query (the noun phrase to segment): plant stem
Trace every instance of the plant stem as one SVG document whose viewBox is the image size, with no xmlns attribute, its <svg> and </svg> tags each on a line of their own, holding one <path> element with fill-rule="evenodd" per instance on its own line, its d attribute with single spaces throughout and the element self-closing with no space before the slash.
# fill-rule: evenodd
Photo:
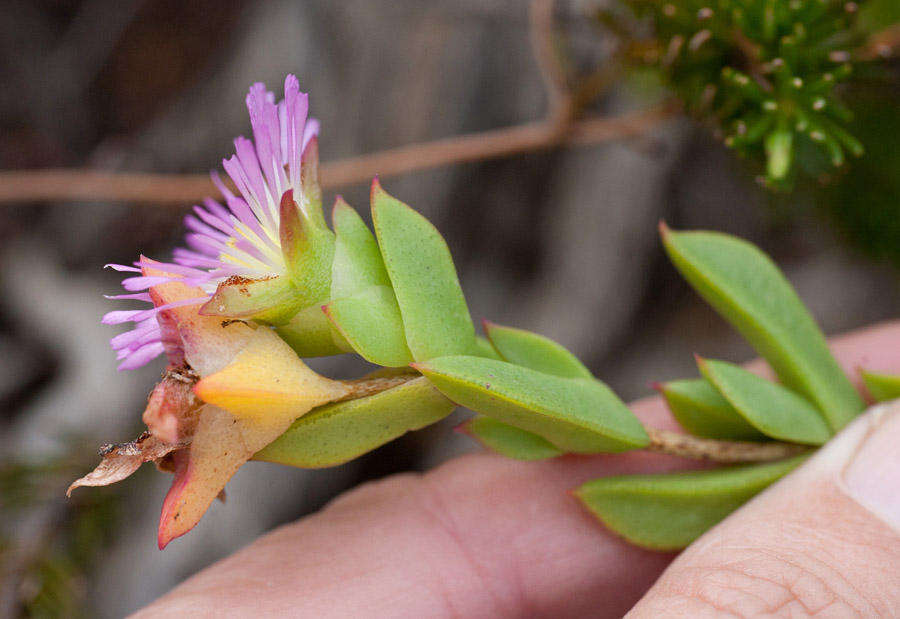
<svg viewBox="0 0 900 619">
<path fill-rule="evenodd" d="M 351 390 L 344 396 L 334 401 L 338 402 L 370 396 L 403 384 L 413 379 L 421 377 L 421 374 L 409 372 L 391 376 L 366 377 L 359 379 L 341 381 Z"/>
<path fill-rule="evenodd" d="M 613 140 L 638 137 L 674 114 L 672 106 L 662 106 L 611 117 L 592 117 L 562 125 L 554 120 L 545 120 L 473 134 L 452 137 L 325 163 L 320 168 L 322 186 L 327 189 L 370 181 L 376 173 L 382 178 L 455 164 L 493 159 L 562 146 L 591 145 Z M 52 200 L 119 201 L 160 205 L 165 204 L 182 206 L 217 193 L 207 174 L 159 174 L 105 171 L 89 169 L 39 169 L 35 170 L 0 170 L 0 203 Z"/>
<path fill-rule="evenodd" d="M 647 450 L 670 455 L 723 463 L 769 462 L 783 459 L 810 450 L 809 446 L 779 442 L 755 442 L 729 441 L 704 438 L 653 428 L 646 428 L 651 440 Z"/>
</svg>

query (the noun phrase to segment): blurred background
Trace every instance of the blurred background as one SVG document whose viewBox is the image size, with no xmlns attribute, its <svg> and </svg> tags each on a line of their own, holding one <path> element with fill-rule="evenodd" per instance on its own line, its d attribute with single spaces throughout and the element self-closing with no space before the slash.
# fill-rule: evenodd
<svg viewBox="0 0 900 619">
<path fill-rule="evenodd" d="M 164 259 L 182 234 L 181 220 L 192 203 L 172 199 L 47 199 L 40 186 L 24 190 L 8 172 L 49 168 L 203 175 L 232 152 L 231 139 L 251 131 L 243 101 L 249 84 L 261 80 L 278 93 L 286 73 L 296 73 L 322 126 L 319 152 L 328 163 L 409 145 L 525 125 L 526 133 L 487 134 L 492 152 L 448 158 L 444 165 L 401 173 L 390 158 L 350 160 L 356 179 L 326 174 L 326 204 L 339 192 L 365 214 L 370 176 L 381 172 L 385 188 L 432 219 L 451 245 L 473 316 L 538 331 L 570 347 L 626 400 L 650 394 L 649 381 L 694 376 L 692 352 L 743 362 L 753 354 L 679 279 L 659 248 L 656 224 L 727 231 L 752 240 L 774 256 L 829 335 L 900 315 L 897 275 L 900 262 L 900 65 L 895 58 L 897 0 L 844 3 L 837 31 L 846 31 L 854 72 L 835 93 L 855 115 L 845 125 L 867 152 L 824 173 L 806 161 L 801 140 L 794 141 L 795 171 L 774 183 L 762 147 L 728 150 L 721 139 L 740 121 L 741 107 L 719 116 L 696 106 L 682 86 L 694 70 L 689 63 L 645 52 L 638 63 L 622 49 L 671 49 L 673 36 L 628 2 L 490 0 L 194 1 L 156 0 L 1 0 L 0 5 L 0 170 L 0 263 L 0 616 L 123 616 L 273 527 L 316 509 L 345 488 L 397 471 L 427 469 L 475 446 L 452 431 L 465 412 L 333 470 L 307 471 L 251 462 L 228 484 L 228 505 L 216 503 L 195 530 L 160 553 L 155 539 L 159 508 L 171 478 L 148 466 L 115 487 L 79 490 L 66 502 L 65 486 L 95 465 L 97 445 L 136 437 L 146 397 L 162 370 L 162 360 L 138 371 L 118 373 L 108 340 L 118 331 L 98 323 L 121 279 L 101 266 L 132 261 L 139 252 Z M 343 359 L 321 359 L 314 366 L 323 371 L 346 372 Z M 705 3 L 672 0 L 672 6 L 696 13 Z M 718 72 L 727 54 L 704 59 Z"/>
</svg>

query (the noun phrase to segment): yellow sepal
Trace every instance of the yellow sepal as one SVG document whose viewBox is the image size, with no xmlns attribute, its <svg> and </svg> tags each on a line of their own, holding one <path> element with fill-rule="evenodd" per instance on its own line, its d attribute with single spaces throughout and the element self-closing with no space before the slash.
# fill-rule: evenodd
<svg viewBox="0 0 900 619">
<path fill-rule="evenodd" d="M 278 423 L 286 419 L 293 421 L 315 407 L 341 398 L 348 393 L 348 388 L 343 383 L 325 378 L 312 371 L 280 337 L 266 327 L 259 327 L 254 333 L 245 346 L 225 368 L 200 380 L 194 387 L 195 394 L 203 401 L 226 410 L 238 418 L 261 423 Z"/>
</svg>

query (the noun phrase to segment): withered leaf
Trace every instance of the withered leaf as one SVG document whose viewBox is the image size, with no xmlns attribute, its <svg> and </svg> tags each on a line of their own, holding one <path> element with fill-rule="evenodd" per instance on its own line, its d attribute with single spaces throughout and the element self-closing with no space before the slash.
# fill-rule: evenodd
<svg viewBox="0 0 900 619">
<path fill-rule="evenodd" d="M 74 489 L 83 486 L 105 486 L 122 480 L 128 477 L 138 469 L 142 463 L 152 461 L 156 462 L 161 460 L 173 451 L 184 448 L 188 443 L 167 443 L 147 432 L 143 434 L 133 441 L 117 444 L 108 444 L 101 447 L 99 451 L 103 459 L 97 467 L 85 476 L 73 482 L 66 491 L 68 497 Z"/>
</svg>

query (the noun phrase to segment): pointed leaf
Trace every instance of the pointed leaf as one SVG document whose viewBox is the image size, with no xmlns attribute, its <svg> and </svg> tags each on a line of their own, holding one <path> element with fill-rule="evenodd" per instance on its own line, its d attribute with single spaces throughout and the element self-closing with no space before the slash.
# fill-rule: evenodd
<svg viewBox="0 0 900 619">
<path fill-rule="evenodd" d="M 672 232 L 662 224 L 661 229 L 664 246 L 673 263 L 687 280 L 724 318 L 730 322 L 771 365 L 783 383 L 806 397 L 823 412 L 832 430 L 838 430 L 863 409 L 863 402 L 829 351 L 824 336 L 790 284 L 770 258 L 750 243 L 724 234 L 709 232 Z"/>
<path fill-rule="evenodd" d="M 301 417 L 282 435 L 255 455 L 254 459 L 306 468 L 317 468 L 333 466 L 349 461 L 402 435 L 408 431 L 420 429 L 449 415 L 455 406 L 424 378 L 420 377 L 372 396 L 322 406 Z"/>
<path fill-rule="evenodd" d="M 376 178 L 371 191 L 373 221 L 380 248 L 402 315 L 408 346 L 417 362 L 436 357 L 457 354 L 471 354 L 475 349 L 474 330 L 449 249 L 438 231 L 421 215 L 403 203 L 384 192 Z"/>
<path fill-rule="evenodd" d="M 779 128 L 769 133 L 765 140 L 765 151 L 767 159 L 767 174 L 770 180 L 778 181 L 786 177 L 791 168 L 794 151 L 793 141 L 794 133 L 792 129 L 784 128 Z"/>
<path fill-rule="evenodd" d="M 282 434 L 290 426 L 291 418 L 280 416 L 252 418 L 240 418 L 223 409 L 210 405 L 206 405 L 201 408 L 198 424 L 190 447 L 173 453 L 173 458 L 175 478 L 163 504 L 158 533 L 158 542 L 160 549 L 164 548 L 171 540 L 186 533 L 194 527 L 237 470 L 257 451 Z"/>
<path fill-rule="evenodd" d="M 276 333 L 301 357 L 315 357 L 341 354 L 352 351 L 352 347 L 334 327 L 322 310 L 321 306 L 317 304 L 300 310 L 288 323 L 276 327 Z"/>
<path fill-rule="evenodd" d="M 478 356 L 501 361 L 503 360 L 498 352 L 487 338 L 480 336 L 476 336 L 475 341 L 475 354 Z"/>
<path fill-rule="evenodd" d="M 387 286 L 371 286 L 351 296 L 334 300 L 323 307 L 324 312 L 355 352 L 371 363 L 389 367 L 400 367 L 408 365 L 413 359 L 406 342 L 400 310 L 392 290 Z"/>
<path fill-rule="evenodd" d="M 867 390 L 871 396 L 876 402 L 881 402 L 900 398 L 900 376 L 869 372 L 861 369 L 860 373 Z"/>
<path fill-rule="evenodd" d="M 256 330 L 245 348 L 235 356 L 234 360 L 218 372 L 202 378 L 194 387 L 194 393 L 205 402 L 223 408 L 238 418 L 270 423 L 277 419 L 287 419 L 288 423 L 317 406 L 343 397 L 349 390 L 343 383 L 331 380 L 317 374 L 305 365 L 291 348 L 273 332 L 264 326 Z"/>
<path fill-rule="evenodd" d="M 734 364 L 722 361 L 697 359 L 700 371 L 747 421 L 765 435 L 781 440 L 805 444 L 821 445 L 831 437 L 831 431 L 821 414 L 811 403 L 787 388 L 758 376 Z"/>
<path fill-rule="evenodd" d="M 372 286 L 391 286 L 390 281 L 375 238 L 356 211 L 340 198 L 335 201 L 332 217 L 335 235 L 335 251 L 332 269 L 331 297 L 336 299 L 350 296 Z"/>
<path fill-rule="evenodd" d="M 587 482 L 574 493 L 604 525 L 634 544 L 657 550 L 677 550 L 685 547 L 756 494 L 798 466 L 808 456 L 804 455 L 772 463 L 726 468 L 717 470 L 653 475 L 632 475 L 609 477 Z"/>
<path fill-rule="evenodd" d="M 716 389 L 708 380 L 700 378 L 670 381 L 660 385 L 659 389 L 673 415 L 681 426 L 690 433 L 702 437 L 733 440 L 763 440 L 765 436 L 749 423 L 742 416 Z"/>
<path fill-rule="evenodd" d="M 308 142 L 301 155 L 301 182 L 302 190 L 300 198 L 300 207 L 314 225 L 319 228 L 326 228 L 322 204 L 322 194 L 318 172 L 319 165 L 318 144 L 318 136 L 314 135 Z"/>
<path fill-rule="evenodd" d="M 294 200 L 293 192 L 289 190 L 283 195 L 280 206 L 280 222 L 279 233 L 282 250 L 289 277 L 294 286 L 294 293 L 298 307 L 305 307 L 326 301 L 330 294 L 332 265 L 335 248 L 334 234 L 325 226 L 320 206 L 307 211 L 302 210 Z"/>
<path fill-rule="evenodd" d="M 251 319 L 272 324 L 283 324 L 290 320 L 302 307 L 302 299 L 287 276 L 276 276 L 255 280 L 234 276 L 219 284 L 216 291 L 207 303 L 202 306 L 199 311 L 201 315 L 246 320 Z"/>
<path fill-rule="evenodd" d="M 459 404 L 503 422 L 540 435 L 564 451 L 578 453 L 618 452 L 645 446 L 649 440 L 640 422 L 608 387 L 593 379 L 568 379 L 545 374 L 506 362 L 471 356 L 446 356 L 413 365 L 449 398 Z"/>
<path fill-rule="evenodd" d="M 499 325 L 485 320 L 484 329 L 494 347 L 506 361 L 538 371 L 557 376 L 573 378 L 594 378 L 591 373 L 576 356 L 559 344 L 543 336 L 525 330 Z"/>
<path fill-rule="evenodd" d="M 590 371 L 571 353 L 559 344 L 543 336 L 527 331 L 484 321 L 483 326 L 492 347 L 500 355 L 495 358 L 551 375 L 572 378 L 592 378 Z M 465 424 L 464 430 L 488 448 L 508 457 L 523 460 L 532 460 L 554 457 L 564 453 L 541 436 L 488 417 L 480 416 Z"/>
<path fill-rule="evenodd" d="M 545 439 L 538 435 L 483 415 L 479 415 L 462 424 L 461 430 L 474 438 L 487 448 L 503 456 L 519 460 L 528 461 L 546 459 L 563 455 L 564 452 Z"/>
</svg>

